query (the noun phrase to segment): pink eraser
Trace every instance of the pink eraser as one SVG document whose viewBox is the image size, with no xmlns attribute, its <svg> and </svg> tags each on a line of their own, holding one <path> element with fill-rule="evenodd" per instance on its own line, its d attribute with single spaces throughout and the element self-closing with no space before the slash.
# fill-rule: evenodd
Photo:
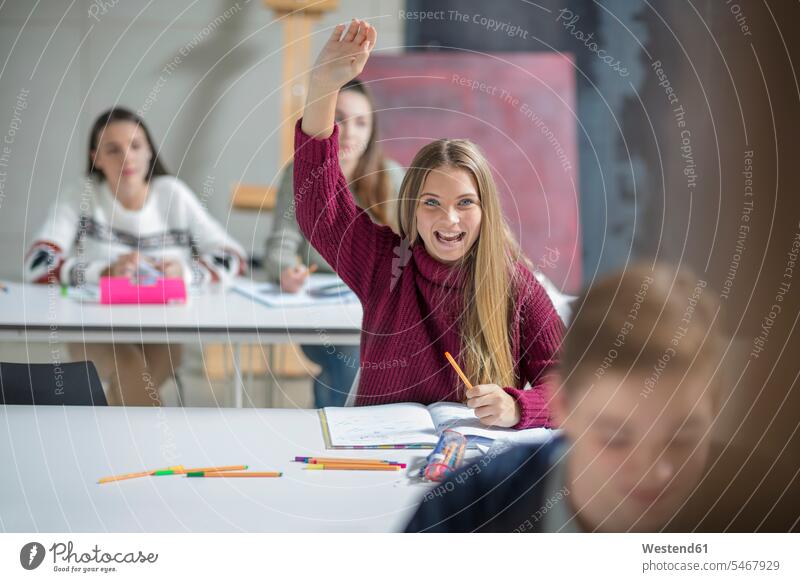
<svg viewBox="0 0 800 582">
<path fill-rule="evenodd" d="M 186 303 L 187 293 L 184 280 L 180 278 L 156 278 L 153 284 L 143 285 L 133 284 L 131 280 L 125 277 L 100 277 L 100 304 L 153 304 Z"/>
</svg>

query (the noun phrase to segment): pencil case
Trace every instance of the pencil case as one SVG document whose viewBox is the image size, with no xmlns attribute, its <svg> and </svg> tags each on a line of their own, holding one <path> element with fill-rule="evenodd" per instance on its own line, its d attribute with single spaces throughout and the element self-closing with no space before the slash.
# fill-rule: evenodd
<svg viewBox="0 0 800 582">
<path fill-rule="evenodd" d="M 100 277 L 100 304 L 162 304 L 185 303 L 187 298 L 187 292 L 184 280 L 180 278 L 155 278 L 151 283 L 143 285 L 135 284 L 129 279 L 125 277 Z"/>
<path fill-rule="evenodd" d="M 463 435 L 451 429 L 447 429 L 442 434 L 436 446 L 433 451 L 426 460 L 426 464 L 422 471 L 422 476 L 429 481 L 441 482 L 460 467 L 467 444 L 467 438 Z"/>
</svg>

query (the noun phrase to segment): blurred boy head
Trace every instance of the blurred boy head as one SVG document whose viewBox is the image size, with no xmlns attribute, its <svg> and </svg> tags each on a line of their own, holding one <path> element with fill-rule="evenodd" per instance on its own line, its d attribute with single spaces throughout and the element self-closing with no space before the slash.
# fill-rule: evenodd
<svg viewBox="0 0 800 582">
<path fill-rule="evenodd" d="M 721 354 L 718 305 L 706 283 L 687 272 L 641 264 L 593 284 L 576 303 L 574 320 L 563 343 L 561 383 L 551 401 L 554 417 L 563 430 L 569 448 L 566 458 L 566 485 L 570 491 L 568 499 L 584 531 L 652 531 L 665 526 L 700 480 L 708 457 L 711 430 L 716 411 L 716 373 Z"/>
</svg>

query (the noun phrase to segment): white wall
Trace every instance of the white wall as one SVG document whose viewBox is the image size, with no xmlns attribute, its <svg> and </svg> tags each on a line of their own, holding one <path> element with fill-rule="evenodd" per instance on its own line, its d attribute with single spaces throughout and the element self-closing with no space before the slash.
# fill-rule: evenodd
<svg viewBox="0 0 800 582">
<path fill-rule="evenodd" d="M 239 181 L 269 184 L 277 180 L 280 114 L 281 49 L 284 43 L 283 26 L 260 0 L 165 0 L 146 2 L 142 0 L 43 0 L 37 4 L 23 0 L 7 0 L 0 11 L 0 120 L 0 279 L 19 279 L 24 251 L 57 191 L 79 180 L 85 170 L 89 126 L 98 113 L 116 103 L 142 111 L 170 170 L 189 184 L 211 211 L 248 248 L 260 254 L 271 217 L 230 211 L 230 187 Z M 402 22 L 397 16 L 404 0 L 340 0 L 340 10 L 323 18 L 315 27 L 314 54 L 318 50 L 333 24 L 356 16 L 370 19 L 379 28 L 379 49 L 403 46 Z M 176 64 L 170 72 L 163 69 L 171 63 Z"/>
</svg>

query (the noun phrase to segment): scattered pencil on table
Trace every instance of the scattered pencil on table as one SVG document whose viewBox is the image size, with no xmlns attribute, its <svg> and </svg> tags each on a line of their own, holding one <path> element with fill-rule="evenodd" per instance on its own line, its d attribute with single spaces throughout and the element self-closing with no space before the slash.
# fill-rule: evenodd
<svg viewBox="0 0 800 582">
<path fill-rule="evenodd" d="M 241 471 L 248 469 L 248 465 L 238 465 L 234 466 L 206 467 L 185 469 L 181 468 L 180 470 L 169 473 L 166 472 L 158 474 L 184 474 L 202 472 L 218 472 Z"/>
<path fill-rule="evenodd" d="M 138 472 L 119 475 L 114 476 L 104 477 L 98 480 L 99 485 L 100 484 L 130 479 L 155 475 L 157 473 L 167 471 L 181 470 L 184 466 L 172 466 L 164 469 L 160 469 Z"/>
<path fill-rule="evenodd" d="M 99 484 L 150 476 L 182 475 L 201 476 L 280 476 L 280 473 L 267 475 L 251 472 L 249 473 L 243 472 L 248 469 L 248 465 L 240 465 L 213 467 L 186 468 L 182 465 L 178 465 L 165 468 L 119 475 L 116 476 L 104 477 L 98 480 Z"/>
<path fill-rule="evenodd" d="M 379 464 L 360 464 L 328 463 L 324 464 L 320 463 L 310 463 L 305 466 L 306 470 L 348 470 L 371 471 L 398 471 L 402 469 L 401 465 Z"/>
<path fill-rule="evenodd" d="M 185 475 L 190 478 L 198 477 L 205 478 L 217 477 L 218 478 L 268 478 L 281 477 L 283 472 L 230 472 L 208 471 L 199 471 L 197 472 L 189 472 Z"/>
<path fill-rule="evenodd" d="M 398 466 L 401 468 L 405 468 L 407 464 L 393 461 L 376 459 L 342 458 L 316 457 L 296 456 L 294 461 L 310 464 L 347 464 L 370 465 L 385 465 Z"/>
</svg>

